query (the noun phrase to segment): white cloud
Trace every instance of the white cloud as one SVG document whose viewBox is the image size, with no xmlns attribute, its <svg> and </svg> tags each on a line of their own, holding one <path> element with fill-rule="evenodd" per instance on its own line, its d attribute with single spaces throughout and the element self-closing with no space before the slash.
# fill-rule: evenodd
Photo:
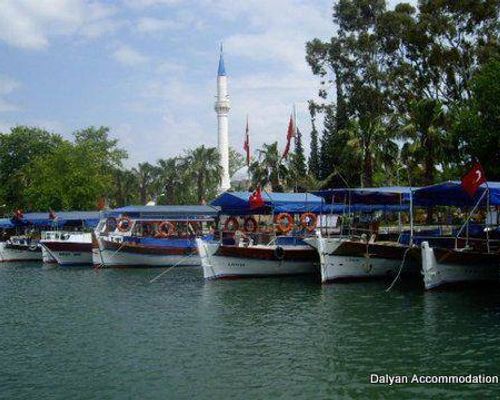
<svg viewBox="0 0 500 400">
<path fill-rule="evenodd" d="M 140 52 L 127 45 L 121 44 L 113 53 L 113 58 L 120 63 L 124 65 L 131 66 L 135 66 L 146 63 L 148 61 L 148 57 L 144 55 Z"/>
<path fill-rule="evenodd" d="M 162 19 L 147 17 L 143 17 L 138 20 L 137 25 L 137 31 L 141 33 L 154 33 L 162 31 L 180 28 L 180 24 L 172 20 L 166 19 Z"/>
<path fill-rule="evenodd" d="M 11 46 L 33 50 L 40 50 L 49 46 L 51 36 L 80 34 L 87 37 L 96 37 L 104 33 L 112 31 L 112 23 L 109 19 L 117 10 L 112 6 L 81 0 L 52 0 L 48 1 L 34 0 L 3 0 L 1 5 L 0 20 L 0 40 Z M 100 29 L 96 24 L 101 25 Z"/>
<path fill-rule="evenodd" d="M 5 98 L 6 95 L 8 95 L 17 89 L 21 85 L 17 81 L 9 77 L 4 75 L 0 75 L 0 112 L 4 112 L 15 111 L 19 110 L 19 108 L 16 104 L 12 103 Z"/>
</svg>

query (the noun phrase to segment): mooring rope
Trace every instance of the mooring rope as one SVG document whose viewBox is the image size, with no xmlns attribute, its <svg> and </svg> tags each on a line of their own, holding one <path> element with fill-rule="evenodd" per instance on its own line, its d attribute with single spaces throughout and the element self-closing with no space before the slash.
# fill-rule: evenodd
<svg viewBox="0 0 500 400">
<path fill-rule="evenodd" d="M 399 278 L 406 260 L 406 256 L 408 252 L 412 247 L 410 246 L 405 250 L 402 261 L 400 265 L 398 273 L 394 279 L 391 284 L 386 290 L 386 292 L 389 292 L 393 287 Z"/>
<path fill-rule="evenodd" d="M 179 265 L 179 264 L 193 255 L 197 252 L 197 250 L 193 250 L 190 254 L 186 256 L 181 259 L 175 264 L 170 267 L 161 273 L 151 280 L 150 279 L 149 283 L 152 283 L 171 270 Z"/>
</svg>

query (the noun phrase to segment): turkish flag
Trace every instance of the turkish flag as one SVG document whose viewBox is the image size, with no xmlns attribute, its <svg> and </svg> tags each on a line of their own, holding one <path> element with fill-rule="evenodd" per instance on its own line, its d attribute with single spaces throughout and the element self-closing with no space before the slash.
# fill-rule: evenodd
<svg viewBox="0 0 500 400">
<path fill-rule="evenodd" d="M 461 184 L 463 188 L 469 195 L 469 196 L 473 197 L 476 192 L 481 185 L 486 182 L 485 174 L 482 167 L 480 163 L 476 163 L 473 167 L 467 174 L 463 176 L 461 180 Z"/>
<path fill-rule="evenodd" d="M 246 161 L 248 167 L 250 164 L 250 152 L 249 133 L 248 118 L 247 116 L 246 130 L 245 135 L 245 140 L 244 145 L 243 147 L 246 153 Z"/>
<path fill-rule="evenodd" d="M 263 207 L 265 204 L 261 194 L 261 190 L 260 186 L 259 186 L 256 191 L 253 192 L 249 199 L 249 201 L 250 209 L 254 209 Z"/>
<path fill-rule="evenodd" d="M 285 158 L 288 156 L 290 149 L 291 141 L 294 136 L 295 138 L 294 124 L 292 116 L 290 116 L 290 117 L 287 134 L 287 143 L 282 157 Z"/>
</svg>

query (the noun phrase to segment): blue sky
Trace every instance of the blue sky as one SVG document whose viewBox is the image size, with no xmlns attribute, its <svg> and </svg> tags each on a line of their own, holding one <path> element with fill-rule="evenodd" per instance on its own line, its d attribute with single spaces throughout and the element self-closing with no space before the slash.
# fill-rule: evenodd
<svg viewBox="0 0 500 400">
<path fill-rule="evenodd" d="M 185 149 L 204 144 L 210 146 L 216 145 L 216 118 L 213 106 L 215 92 L 219 42 L 224 42 L 226 68 L 229 78 L 229 92 L 232 104 L 230 115 L 230 145 L 242 152 L 246 114 L 249 114 L 252 151 L 263 143 L 278 140 L 284 145 L 288 120 L 293 104 L 297 104 L 299 126 L 308 140 L 310 127 L 306 102 L 317 95 L 318 83 L 305 62 L 304 43 L 314 37 L 328 39 L 335 30 L 331 21 L 332 0 L 196 0 L 109 0 L 95 1 L 73 0 L 2 0 L 0 14 L 0 131 L 4 132 L 14 124 L 36 125 L 69 136 L 72 131 L 92 125 L 107 125 L 130 155 L 128 166 L 144 160 L 151 162 L 180 153 Z"/>
</svg>

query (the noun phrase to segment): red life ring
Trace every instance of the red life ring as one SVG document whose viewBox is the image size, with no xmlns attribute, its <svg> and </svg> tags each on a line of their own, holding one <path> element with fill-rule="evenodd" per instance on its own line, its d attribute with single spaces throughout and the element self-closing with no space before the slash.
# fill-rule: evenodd
<svg viewBox="0 0 500 400">
<path fill-rule="evenodd" d="M 159 224 L 158 229 L 158 236 L 163 237 L 167 237 L 172 236 L 175 232 L 175 226 L 172 222 L 168 221 L 164 221 Z"/>
<path fill-rule="evenodd" d="M 278 230 L 282 233 L 286 233 L 285 234 L 289 232 L 293 229 L 294 223 L 293 217 L 290 214 L 286 213 L 282 213 L 278 214 L 275 220 L 277 225 Z"/>
<path fill-rule="evenodd" d="M 306 229 L 309 232 L 313 232 L 317 225 L 317 217 L 314 213 L 309 212 L 303 213 L 300 218 L 300 222 L 302 227 Z"/>
<path fill-rule="evenodd" d="M 121 232 L 128 232 L 130 229 L 132 225 L 131 219 L 129 217 L 125 216 L 124 216 L 117 220 L 117 229 Z"/>
<path fill-rule="evenodd" d="M 249 233 L 253 233 L 257 232 L 258 228 L 258 224 L 255 218 L 253 217 L 247 217 L 244 221 L 243 228 L 244 232 Z"/>
</svg>

